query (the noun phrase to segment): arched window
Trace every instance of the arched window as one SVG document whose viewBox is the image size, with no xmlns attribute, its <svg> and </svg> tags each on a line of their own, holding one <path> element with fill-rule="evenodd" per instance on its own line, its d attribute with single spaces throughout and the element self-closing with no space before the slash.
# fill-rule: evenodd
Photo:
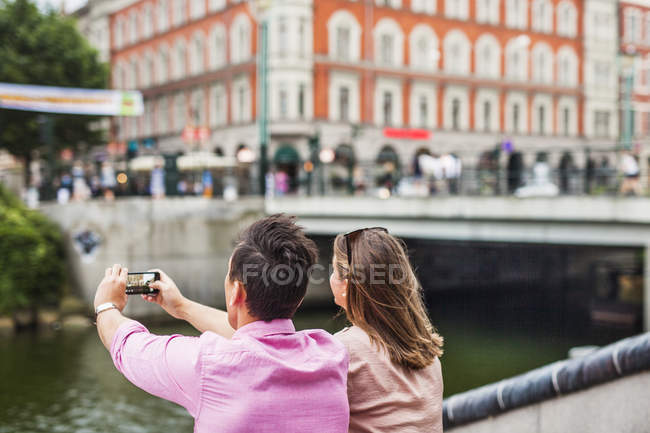
<svg viewBox="0 0 650 433">
<path fill-rule="evenodd" d="M 460 86 L 447 86 L 445 90 L 443 106 L 444 123 L 443 125 L 445 129 L 452 130 L 467 130 L 469 126 L 468 117 L 469 119 L 469 106 L 468 91 L 466 87 Z"/>
<path fill-rule="evenodd" d="M 187 113 L 185 99 L 185 95 L 182 93 L 177 93 L 174 99 L 174 110 L 173 114 L 174 120 L 174 131 L 181 131 L 186 125 L 186 115 Z"/>
<path fill-rule="evenodd" d="M 169 51 L 166 45 L 162 45 L 159 49 L 158 54 L 158 63 L 156 72 L 158 84 L 163 84 L 169 80 L 169 75 L 168 71 L 169 67 Z"/>
<path fill-rule="evenodd" d="M 499 4 L 500 0 L 476 0 L 476 18 L 477 22 L 482 23 L 486 23 L 496 25 L 499 23 L 500 6 Z"/>
<path fill-rule="evenodd" d="M 227 110 L 227 101 L 225 89 L 223 85 L 218 83 L 212 86 L 210 90 L 210 107 L 209 111 L 210 115 L 210 124 L 213 126 L 220 126 L 226 124 Z"/>
<path fill-rule="evenodd" d="M 327 22 L 328 40 L 328 52 L 330 57 L 342 61 L 357 61 L 360 57 L 360 44 L 361 28 L 356 18 L 351 13 L 344 10 L 339 10 L 333 14 Z"/>
<path fill-rule="evenodd" d="M 151 86 L 154 67 L 153 64 L 153 60 L 151 52 L 147 52 L 144 57 L 141 61 L 140 73 L 141 79 L 141 87 L 146 88 Z"/>
<path fill-rule="evenodd" d="M 153 33 L 153 13 L 151 3 L 144 6 L 143 19 L 144 20 L 143 27 L 144 37 L 147 39 L 151 37 Z"/>
<path fill-rule="evenodd" d="M 401 0 L 375 0 L 375 4 L 378 6 L 382 6 L 391 7 L 395 9 L 397 9 L 401 8 Z"/>
<path fill-rule="evenodd" d="M 190 59 L 191 71 L 192 75 L 197 75 L 203 72 L 205 64 L 204 59 L 204 38 L 202 33 L 199 32 L 195 33 L 191 43 L 190 52 Z"/>
<path fill-rule="evenodd" d="M 139 38 L 138 31 L 139 30 L 138 15 L 136 11 L 131 11 L 129 18 L 129 42 L 132 44 L 136 42 Z"/>
<path fill-rule="evenodd" d="M 475 120 L 475 131 L 496 132 L 499 130 L 499 95 L 497 91 L 490 89 L 479 89 L 476 93 L 474 106 Z"/>
<path fill-rule="evenodd" d="M 342 72 L 332 71 L 330 74 L 328 94 L 328 100 L 330 101 L 328 105 L 329 119 L 334 122 L 343 121 L 353 123 L 358 122 L 360 110 L 359 97 L 360 79 L 359 75 L 346 72 Z"/>
<path fill-rule="evenodd" d="M 564 46 L 559 49 L 557 56 L 557 76 L 558 84 L 562 86 L 572 87 L 577 85 L 577 57 L 573 49 L 567 46 Z"/>
<path fill-rule="evenodd" d="M 397 80 L 386 78 L 379 78 L 376 83 L 375 92 L 375 123 L 379 125 L 401 126 L 402 122 L 402 90 L 401 83 Z"/>
<path fill-rule="evenodd" d="M 438 66 L 438 61 L 440 56 L 437 37 L 430 26 L 423 24 L 418 24 L 413 29 L 409 37 L 409 53 L 410 65 L 414 68 L 422 70 L 435 70 Z"/>
<path fill-rule="evenodd" d="M 169 104 L 168 99 L 165 95 L 158 99 L 157 108 L 157 117 L 156 121 L 157 125 L 157 132 L 160 134 L 164 134 L 168 132 L 169 120 Z"/>
<path fill-rule="evenodd" d="M 469 41 L 464 33 L 458 30 L 451 30 L 446 34 L 444 41 L 444 69 L 446 73 L 464 75 L 469 74 L 470 56 L 470 45 Z"/>
<path fill-rule="evenodd" d="M 475 47 L 475 73 L 479 76 L 491 78 L 499 78 L 501 74 L 501 48 L 496 38 L 491 34 L 482 34 L 477 40 Z"/>
<path fill-rule="evenodd" d="M 151 137 L 153 130 L 153 100 L 149 100 L 144 102 L 144 122 L 142 130 L 142 135 L 145 137 Z"/>
<path fill-rule="evenodd" d="M 250 121 L 251 117 L 251 97 L 250 84 L 247 76 L 243 76 L 233 81 L 232 92 L 232 101 L 231 105 L 232 109 L 232 118 L 235 123 L 241 123 Z"/>
<path fill-rule="evenodd" d="M 132 89 L 136 89 L 138 86 L 139 77 L 138 76 L 138 63 L 136 57 L 132 57 L 130 61 L 129 68 L 129 88 Z"/>
<path fill-rule="evenodd" d="M 230 43 L 231 63 L 240 63 L 249 60 L 251 55 L 251 26 L 250 21 L 247 15 L 243 13 L 239 13 L 234 19 L 230 29 Z"/>
<path fill-rule="evenodd" d="M 400 26 L 395 20 L 388 18 L 382 18 L 376 25 L 373 31 L 374 38 L 375 56 L 375 60 L 378 64 L 395 67 L 403 65 L 403 54 L 404 36 Z"/>
<path fill-rule="evenodd" d="M 531 16 L 532 18 L 532 29 L 535 31 L 547 33 L 552 32 L 553 20 L 553 6 L 549 0 L 535 0 L 533 3 L 533 8 Z"/>
<path fill-rule="evenodd" d="M 527 95 L 522 92 L 510 92 L 506 95 L 505 114 L 505 130 L 510 133 L 517 134 L 524 134 L 528 132 L 527 121 L 527 112 L 528 102 Z"/>
<path fill-rule="evenodd" d="M 469 15 L 468 0 L 445 0 L 445 16 L 448 18 L 463 20 L 467 20 Z"/>
<path fill-rule="evenodd" d="M 506 46 L 506 77 L 512 80 L 522 81 L 528 79 L 528 47 L 530 43 L 530 37 L 523 35 L 511 39 Z"/>
<path fill-rule="evenodd" d="M 160 0 L 158 3 L 157 11 L 158 29 L 158 33 L 161 33 L 167 31 L 169 24 L 169 7 L 168 0 Z"/>
<path fill-rule="evenodd" d="M 558 111 L 556 115 L 558 120 L 558 134 L 566 136 L 575 136 L 577 133 L 577 113 L 576 102 L 574 98 L 565 96 L 560 98 L 558 102 L 557 109 Z"/>
<path fill-rule="evenodd" d="M 124 32 L 123 23 L 122 19 L 118 18 L 117 18 L 114 25 L 115 30 L 114 31 L 114 43 L 115 47 L 119 49 L 123 46 L 124 42 Z"/>
<path fill-rule="evenodd" d="M 415 81 L 411 87 L 409 116 L 411 127 L 418 128 L 434 128 L 436 116 L 436 89 L 435 85 L 423 81 L 419 82 Z"/>
<path fill-rule="evenodd" d="M 553 123 L 552 114 L 552 99 L 550 95 L 542 94 L 538 94 L 533 98 L 532 107 L 532 117 L 531 121 L 534 134 L 543 135 L 548 135 L 553 133 L 552 128 Z"/>
<path fill-rule="evenodd" d="M 186 7 L 187 5 L 185 0 L 173 0 L 173 13 L 172 15 L 174 26 L 179 26 L 186 21 Z"/>
<path fill-rule="evenodd" d="M 633 43 L 640 42 L 641 38 L 642 30 L 641 16 L 640 12 L 637 8 L 633 8 L 627 7 L 624 13 L 624 41 L 629 43 Z"/>
<path fill-rule="evenodd" d="M 506 0 L 506 25 L 511 28 L 522 29 L 526 29 L 528 24 L 528 0 Z"/>
<path fill-rule="evenodd" d="M 577 14 L 576 9 L 573 3 L 569 1 L 562 1 L 557 8 L 557 31 L 560 36 L 575 37 L 577 33 Z"/>
<path fill-rule="evenodd" d="M 434 14 L 436 11 L 436 0 L 411 0 L 411 7 L 413 12 L 421 13 Z"/>
<path fill-rule="evenodd" d="M 173 78 L 176 80 L 182 79 L 185 75 L 187 70 L 186 65 L 186 58 L 187 60 L 186 51 L 186 45 L 184 40 L 180 39 L 176 41 L 174 52 L 174 59 L 173 63 L 174 69 L 174 73 Z"/>
<path fill-rule="evenodd" d="M 191 96 L 190 103 L 190 107 L 191 123 L 197 126 L 202 126 L 206 124 L 205 111 L 205 106 L 204 93 L 202 88 L 197 88 L 192 91 Z"/>
<path fill-rule="evenodd" d="M 193 20 L 195 20 L 201 18 L 205 15 L 205 1 L 203 0 L 198 1 L 194 0 L 196 1 L 190 1 L 190 15 Z"/>
<path fill-rule="evenodd" d="M 220 23 L 214 26 L 210 34 L 209 50 L 210 54 L 209 56 L 210 66 L 211 69 L 217 69 L 223 67 L 226 63 L 226 33 L 224 25 Z"/>
<path fill-rule="evenodd" d="M 532 54 L 533 66 L 532 77 L 533 81 L 547 84 L 553 82 L 553 54 L 551 48 L 545 43 L 538 43 L 533 47 Z"/>
<path fill-rule="evenodd" d="M 209 0 L 209 11 L 212 12 L 218 11 L 224 9 L 226 4 L 226 0 Z"/>
</svg>

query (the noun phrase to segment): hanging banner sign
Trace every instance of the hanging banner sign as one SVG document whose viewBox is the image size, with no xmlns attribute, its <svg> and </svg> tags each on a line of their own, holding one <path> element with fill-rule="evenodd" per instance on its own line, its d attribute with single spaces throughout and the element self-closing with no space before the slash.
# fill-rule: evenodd
<svg viewBox="0 0 650 433">
<path fill-rule="evenodd" d="M 57 87 L 0 83 L 0 108 L 29 111 L 90 115 L 115 116 L 141 116 L 144 110 L 142 94 L 138 91 L 100 90 L 92 89 Z"/>
</svg>

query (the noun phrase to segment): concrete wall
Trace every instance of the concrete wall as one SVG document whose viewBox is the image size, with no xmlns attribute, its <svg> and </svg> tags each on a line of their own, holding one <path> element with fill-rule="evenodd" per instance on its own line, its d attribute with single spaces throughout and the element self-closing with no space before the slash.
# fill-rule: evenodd
<svg viewBox="0 0 650 433">
<path fill-rule="evenodd" d="M 59 224 L 64 232 L 69 261 L 68 266 L 74 288 L 85 301 L 92 303 L 97 285 L 103 276 L 105 268 L 115 263 L 125 264 L 132 271 L 144 271 L 156 267 L 162 269 L 174 279 L 184 295 L 199 302 L 215 306 L 224 306 L 223 283 L 227 270 L 227 264 L 238 232 L 249 224 L 263 215 L 263 205 L 260 199 L 248 199 L 230 203 L 222 201 L 199 198 L 171 198 L 157 201 L 146 198 L 119 199 L 113 202 L 95 201 L 62 205 L 50 204 L 42 206 L 41 210 Z M 134 296 L 127 306 L 126 315 L 138 316 L 160 313 L 160 308 Z M 99 235 L 99 243 L 93 254 L 82 254 L 75 236 L 87 230 Z"/>
<path fill-rule="evenodd" d="M 594 433 L 633 433 L 647 431 L 650 418 L 650 406 L 647 401 L 648 391 L 650 387 L 650 372 L 644 372 L 576 393 L 546 401 L 463 426 L 447 430 L 456 433 L 499 433 L 506 432 L 529 433 L 587 432 Z"/>
</svg>

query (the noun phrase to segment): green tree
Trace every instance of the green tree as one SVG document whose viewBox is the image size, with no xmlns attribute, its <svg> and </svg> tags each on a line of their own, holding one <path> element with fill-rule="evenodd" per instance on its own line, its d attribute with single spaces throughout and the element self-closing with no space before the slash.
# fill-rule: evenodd
<svg viewBox="0 0 650 433">
<path fill-rule="evenodd" d="M 0 270 L 0 314 L 11 313 L 19 309 L 28 309 L 35 310 L 44 305 L 55 306 L 61 296 L 65 277 L 64 264 L 64 248 L 61 233 L 57 226 L 38 211 L 27 209 L 23 203 L 0 185 Z"/>
<path fill-rule="evenodd" d="M 53 10 L 42 12 L 29 0 L 0 0 L 0 82 L 71 87 L 106 88 L 108 76 L 108 66 L 98 60 L 98 54 L 78 31 L 73 18 L 63 16 Z M 103 140 L 102 131 L 92 131 L 90 125 L 99 118 L 92 116 L 47 114 L 52 124 L 49 128 L 43 128 L 39 122 L 39 113 L 32 112 L 0 109 L 0 146 L 26 162 L 26 170 L 35 150 L 41 150 L 45 155 L 65 147 L 77 148 L 81 143 L 94 144 Z M 52 148 L 44 148 L 44 135 L 50 135 Z"/>
</svg>

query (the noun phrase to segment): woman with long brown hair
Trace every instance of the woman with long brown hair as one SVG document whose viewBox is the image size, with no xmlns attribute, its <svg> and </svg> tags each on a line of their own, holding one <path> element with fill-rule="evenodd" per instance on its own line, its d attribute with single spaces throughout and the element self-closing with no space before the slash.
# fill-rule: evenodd
<svg viewBox="0 0 650 433">
<path fill-rule="evenodd" d="M 443 338 L 435 332 L 425 309 L 421 287 L 410 264 L 404 243 L 381 228 L 368 228 L 336 236 L 334 243 L 330 284 L 336 303 L 344 309 L 351 326 L 335 334 L 348 349 L 350 360 L 348 375 L 348 396 L 350 408 L 350 433 L 401 432 L 417 433 L 422 432 L 433 433 L 442 432 L 442 398 L 443 384 L 439 358 L 442 354 Z"/>
</svg>

